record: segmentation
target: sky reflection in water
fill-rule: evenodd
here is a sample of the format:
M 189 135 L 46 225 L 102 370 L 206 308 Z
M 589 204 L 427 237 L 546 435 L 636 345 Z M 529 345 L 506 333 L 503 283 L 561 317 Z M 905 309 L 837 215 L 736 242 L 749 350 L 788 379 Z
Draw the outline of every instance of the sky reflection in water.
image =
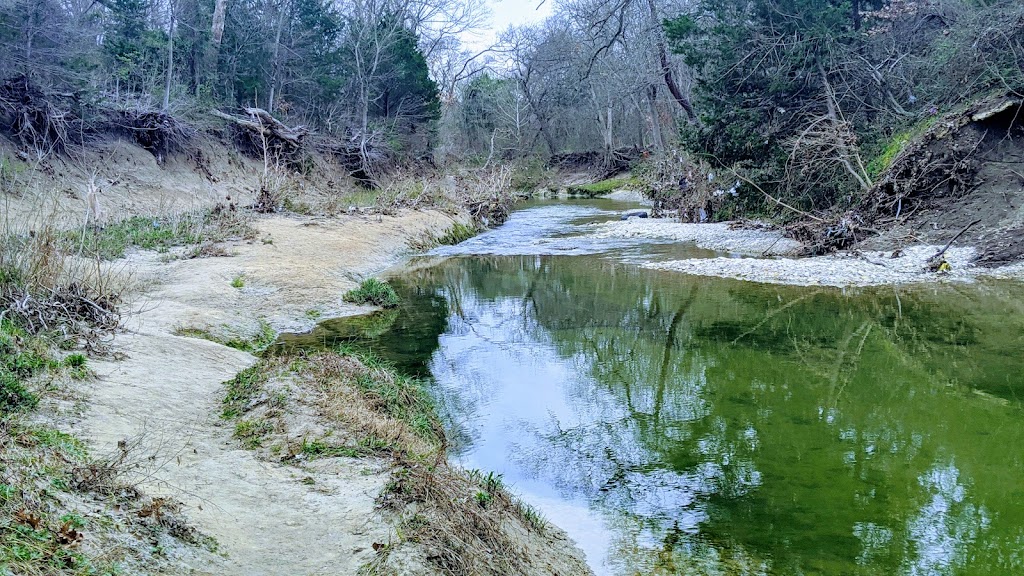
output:
M 768 286 L 643 270 L 623 261 L 623 250 L 637 254 L 638 246 L 580 246 L 578 256 L 553 256 L 541 249 L 511 256 L 499 246 L 520 242 L 528 227 L 544 238 L 567 232 L 582 214 L 548 206 L 480 241 L 492 255 L 454 257 L 395 279 L 406 303 L 369 334 L 347 320 L 325 323 L 310 340 L 356 339 L 408 371 L 432 374 L 436 397 L 450 421 L 456 459 L 467 467 L 496 471 L 581 545 L 598 574 L 1018 574 L 1024 572 L 1024 435 L 1020 397 L 1024 364 L 1024 289 L 1002 284 L 855 292 Z

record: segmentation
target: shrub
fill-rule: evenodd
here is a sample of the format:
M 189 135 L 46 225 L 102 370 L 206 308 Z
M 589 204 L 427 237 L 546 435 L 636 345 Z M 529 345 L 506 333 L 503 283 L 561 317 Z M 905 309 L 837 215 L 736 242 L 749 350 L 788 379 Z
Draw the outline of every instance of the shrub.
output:
M 121 318 L 118 308 L 125 275 L 102 268 L 96 261 L 74 257 L 62 246 L 60 233 L 48 222 L 41 222 L 39 227 L 29 233 L 14 229 L 5 222 L 0 229 L 0 307 L 7 319 L 14 320 L 28 333 L 35 334 L 46 331 L 60 332 L 65 341 L 79 340 L 82 345 L 93 346 L 119 326 Z
M 392 308 L 397 307 L 400 302 L 400 298 L 389 283 L 372 278 L 363 281 L 358 289 L 351 290 L 344 295 L 343 299 L 348 302 L 359 304 L 369 304 L 379 306 L 385 308 Z

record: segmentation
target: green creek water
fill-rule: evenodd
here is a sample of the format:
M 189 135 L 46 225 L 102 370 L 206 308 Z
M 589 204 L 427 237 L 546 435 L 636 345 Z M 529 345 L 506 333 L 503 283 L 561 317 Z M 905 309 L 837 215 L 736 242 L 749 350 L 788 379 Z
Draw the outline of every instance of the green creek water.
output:
M 702 254 L 685 247 L 586 238 L 587 222 L 611 218 L 622 207 L 594 201 L 570 204 L 542 204 L 516 213 L 506 226 L 434 255 L 392 280 L 405 300 L 400 309 L 361 318 L 327 321 L 310 334 L 285 338 L 285 345 L 313 346 L 344 341 L 367 347 L 407 371 L 427 376 L 455 440 L 452 458 L 467 467 L 502 473 L 508 484 L 578 542 L 597 574 L 820 574 L 1024 574 L 1024 287 L 1012 283 L 855 290 L 784 287 L 678 275 L 638 267 L 644 260 Z

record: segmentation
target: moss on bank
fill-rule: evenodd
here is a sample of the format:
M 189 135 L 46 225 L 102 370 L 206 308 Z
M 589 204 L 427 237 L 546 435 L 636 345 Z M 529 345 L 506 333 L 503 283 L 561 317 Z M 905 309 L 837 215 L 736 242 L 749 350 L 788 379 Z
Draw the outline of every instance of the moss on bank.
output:
M 219 333 L 208 329 L 185 327 L 180 327 L 174 330 L 174 335 L 203 339 L 227 346 L 234 349 L 257 354 L 267 349 L 276 339 L 278 334 L 265 319 L 260 319 L 255 331 L 245 332 L 225 326 Z
M 619 177 L 588 184 L 567 186 L 566 191 L 571 196 L 581 196 L 591 198 L 608 194 L 617 190 L 627 189 L 630 190 L 638 190 L 642 188 L 641 183 L 636 179 L 632 177 Z
M 430 233 L 426 234 L 421 238 L 413 240 L 409 245 L 416 250 L 425 251 L 439 246 L 450 245 L 456 245 L 469 239 L 480 233 L 482 229 L 476 225 L 459 222 L 455 222 L 440 235 Z

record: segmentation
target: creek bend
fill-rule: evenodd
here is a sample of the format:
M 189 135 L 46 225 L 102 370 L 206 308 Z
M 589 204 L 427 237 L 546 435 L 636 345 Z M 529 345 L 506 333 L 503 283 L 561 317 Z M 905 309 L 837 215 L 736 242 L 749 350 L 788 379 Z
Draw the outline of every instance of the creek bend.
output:
M 368 349 L 405 371 L 428 378 L 452 439 L 451 458 L 463 466 L 503 474 L 506 484 L 577 541 L 597 575 L 653 574 L 1020 574 L 1024 563 L 1024 285 L 998 282 L 850 290 L 780 286 L 692 276 L 641 268 L 638 264 L 663 258 L 703 257 L 713 253 L 681 245 L 587 238 L 587 224 L 615 218 L 631 205 L 604 201 L 538 202 L 515 213 L 507 224 L 456 246 L 439 248 L 390 279 L 404 300 L 399 309 L 324 322 L 309 334 L 284 336 L 278 346 L 313 347 L 343 343 Z

